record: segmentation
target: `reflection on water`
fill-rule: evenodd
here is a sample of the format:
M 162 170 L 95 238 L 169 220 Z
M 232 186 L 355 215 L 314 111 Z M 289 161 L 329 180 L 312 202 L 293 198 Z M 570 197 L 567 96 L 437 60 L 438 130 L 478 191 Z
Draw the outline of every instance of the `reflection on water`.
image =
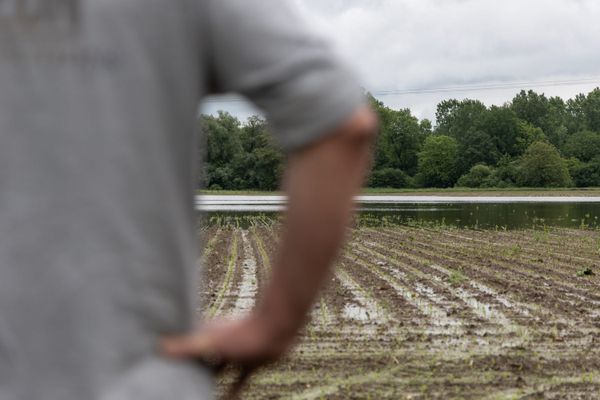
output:
M 404 205 L 396 207 L 391 207 L 387 204 L 379 210 L 371 205 L 361 213 L 361 219 L 366 220 L 372 219 L 376 222 L 381 221 L 400 224 L 421 223 L 442 224 L 472 228 L 496 228 L 513 229 L 532 228 L 542 226 L 549 226 L 599 228 L 600 224 L 600 202 L 593 203 L 493 203 L 471 204 L 467 203 L 455 204 L 439 204 L 434 208 L 421 204 L 413 204 L 411 208 Z
M 385 202 L 362 202 L 358 204 L 359 223 L 365 225 L 426 224 L 488 229 L 512 229 L 535 228 L 542 226 L 556 226 L 578 228 L 600 228 L 600 198 L 575 198 L 570 201 L 566 198 L 526 198 L 495 198 L 473 198 L 470 203 L 464 197 L 457 201 L 453 198 L 426 198 L 392 201 L 387 197 Z M 267 220 L 279 218 L 281 210 L 285 208 L 284 197 L 271 197 L 245 202 L 238 198 L 227 201 L 217 200 L 199 203 L 198 207 L 206 216 L 207 223 L 217 223 L 234 220 L 240 224 L 245 225 L 257 220 Z

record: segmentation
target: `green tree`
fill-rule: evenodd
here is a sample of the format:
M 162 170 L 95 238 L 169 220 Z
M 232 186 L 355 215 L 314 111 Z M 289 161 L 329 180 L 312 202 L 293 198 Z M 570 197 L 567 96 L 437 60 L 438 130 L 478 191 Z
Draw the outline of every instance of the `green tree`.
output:
M 520 186 L 535 187 L 567 187 L 572 185 L 572 181 L 565 161 L 561 157 L 558 151 L 553 145 L 543 142 L 534 142 L 526 151 L 522 157 L 518 178 L 518 183 Z
M 235 172 L 234 169 L 234 162 L 239 158 L 242 153 L 242 147 L 240 141 L 240 131 L 241 125 L 239 120 L 228 113 L 220 111 L 216 117 L 208 115 L 202 117 L 201 125 L 204 141 L 206 144 L 204 156 L 207 164 L 203 176 L 204 182 L 208 188 L 233 189 L 238 189 L 234 183 Z
M 516 148 L 516 155 L 520 155 L 524 153 L 530 145 L 536 142 L 542 141 L 543 142 L 549 142 L 546 136 L 541 128 L 534 127 L 533 125 L 528 122 L 519 119 L 519 135 L 517 139 Z
M 584 162 L 588 162 L 599 155 L 600 155 L 600 133 L 589 131 L 582 131 L 570 136 L 564 146 L 564 154 L 569 157 L 575 157 Z
M 431 122 L 427 120 L 420 121 L 415 117 L 411 113 L 409 109 L 393 110 L 383 105 L 384 104 L 371 96 L 371 103 L 378 115 L 380 120 L 380 133 L 376 144 L 375 159 L 373 170 L 375 171 L 386 168 L 399 169 L 411 175 L 416 173 L 418 166 L 418 154 L 427 135 L 431 134 Z
M 451 136 L 458 140 L 462 137 L 465 132 L 471 129 L 480 129 L 483 125 L 487 109 L 483 103 L 477 100 L 471 100 L 467 99 L 461 101 L 453 99 L 440 102 L 437 107 L 436 116 L 437 123 L 436 134 Z
M 375 157 L 369 185 L 381 187 L 408 187 L 416 183 L 426 186 L 451 186 L 461 176 L 459 184 L 471 186 L 513 186 L 517 184 L 536 185 L 564 185 L 570 181 L 556 161 L 556 154 L 570 157 L 567 169 L 578 186 L 596 185 L 600 150 L 600 87 L 587 94 L 581 94 L 565 102 L 557 97 L 550 97 L 530 91 L 522 91 L 507 105 L 487 107 L 478 100 L 444 100 L 437 105 L 435 130 L 429 120 L 419 120 L 407 109 L 393 110 L 369 94 L 370 101 L 380 118 L 380 131 L 375 148 Z M 216 116 L 205 116 L 202 128 L 206 142 L 201 148 L 205 153 L 206 164 L 201 170 L 202 182 L 209 187 L 227 189 L 276 189 L 281 176 L 284 154 L 269 134 L 266 121 L 258 117 L 251 117 L 244 124 L 229 114 L 221 112 Z
M 203 116 L 202 128 L 206 142 L 206 161 L 210 164 L 216 167 L 220 167 L 229 164 L 233 158 L 241 153 L 240 130 L 241 125 L 239 120 L 228 113 L 219 111 L 218 116 Z
M 405 109 L 393 112 L 387 125 L 383 127 L 381 141 L 382 150 L 385 157 L 385 166 L 388 168 L 399 169 L 411 175 L 417 173 L 418 163 L 418 154 L 423 144 L 427 133 L 419 123 L 418 119 L 411 114 L 410 110 Z
M 585 117 L 587 128 L 600 134 L 600 88 L 596 88 L 588 94 L 585 101 L 583 105 L 583 110 Z
M 471 129 L 464 132 L 458 142 L 459 159 L 457 165 L 459 175 L 469 171 L 472 166 L 479 164 L 495 165 L 501 155 L 497 148 L 493 138 L 483 129 Z
M 282 174 L 283 154 L 268 131 L 268 127 L 266 121 L 256 116 L 250 117 L 244 125 L 236 118 L 225 112 L 219 112 L 217 116 L 203 116 L 202 129 L 206 142 L 206 166 L 203 170 L 204 180 L 207 187 L 211 189 L 227 189 L 240 190 L 244 189 L 275 190 L 278 186 Z
M 457 177 L 458 143 L 453 137 L 443 135 L 428 136 L 424 144 L 423 149 L 419 154 L 418 162 L 419 168 L 419 180 L 424 186 L 441 187 L 451 187 L 455 182 Z
M 584 94 L 579 94 L 572 99 L 567 100 L 567 125 L 571 134 L 582 131 L 590 130 L 600 134 L 600 88 L 597 88 L 586 95 Z
M 250 185 L 249 188 L 256 188 L 260 190 L 276 190 L 279 186 L 282 174 L 283 174 L 283 156 L 281 152 L 273 146 L 268 146 L 257 149 L 253 154 L 256 160 L 254 167 L 254 185 Z
M 567 100 L 566 105 L 566 122 L 568 130 L 570 134 L 588 129 L 587 124 L 584 107 L 585 109 L 586 95 L 582 94 L 577 94 L 574 98 Z
M 243 154 L 236 158 L 234 166 L 238 186 L 243 189 L 274 190 L 278 188 L 283 169 L 283 161 L 284 157 L 281 150 L 270 133 L 267 122 L 263 119 L 255 116 L 249 118 L 240 131 L 240 139 L 243 150 Z
M 512 157 L 522 154 L 519 144 L 520 139 L 524 136 L 522 129 L 522 122 L 518 117 L 515 112 L 508 107 L 504 106 L 500 107 L 496 106 L 492 106 L 485 115 L 483 123 L 483 129 L 493 140 L 496 148 L 490 148 L 494 153 L 488 161 L 492 161 L 496 162 L 500 158 L 496 154 L 508 155 Z
M 566 105 L 562 99 L 555 97 L 549 99 L 543 94 L 539 94 L 531 90 L 527 91 L 522 91 L 513 99 L 510 107 L 516 114 L 521 119 L 542 130 L 555 147 L 560 148 L 567 136 L 566 119 Z
M 454 99 L 443 101 L 438 105 L 436 115 L 437 121 L 436 134 L 450 136 L 456 139 L 460 156 L 457 165 L 457 171 L 459 175 L 466 173 L 474 165 L 481 163 L 492 165 L 496 162 L 500 155 L 496 142 L 488 132 L 488 126 L 493 123 L 488 121 L 488 111 L 484 104 L 479 101 L 469 99 L 460 101 Z

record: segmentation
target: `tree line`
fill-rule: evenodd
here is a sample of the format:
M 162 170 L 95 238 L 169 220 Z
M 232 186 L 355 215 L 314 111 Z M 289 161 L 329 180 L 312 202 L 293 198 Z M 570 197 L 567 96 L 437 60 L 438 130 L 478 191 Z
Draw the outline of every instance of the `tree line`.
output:
M 380 131 L 375 148 L 375 155 L 368 185 L 375 188 L 480 187 L 583 187 L 600 186 L 600 87 L 587 94 L 580 94 L 566 101 L 559 97 L 550 97 L 531 91 L 522 91 L 504 105 L 488 107 L 478 100 L 444 100 L 437 106 L 435 127 L 430 120 L 416 118 L 409 109 L 393 110 L 369 94 L 369 99 L 380 118 Z M 268 123 L 255 115 L 243 123 L 228 113 L 219 112 L 217 116 L 202 115 L 202 127 L 206 162 L 202 171 L 200 185 L 212 189 L 247 190 L 276 190 L 281 178 L 285 156 L 269 133 Z

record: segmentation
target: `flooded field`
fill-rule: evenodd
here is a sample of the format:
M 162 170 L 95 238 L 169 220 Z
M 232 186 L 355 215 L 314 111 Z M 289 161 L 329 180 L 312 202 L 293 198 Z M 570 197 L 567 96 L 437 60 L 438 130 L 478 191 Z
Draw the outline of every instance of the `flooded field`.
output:
M 537 229 L 465 229 L 439 224 L 396 225 L 381 220 L 377 225 L 366 215 L 350 233 L 351 239 L 338 260 L 335 276 L 312 312 L 312 322 L 299 336 L 299 345 L 291 355 L 255 376 L 244 398 L 259 399 L 594 399 L 600 397 L 600 231 L 591 229 L 548 227 Z M 200 292 L 205 301 L 202 311 L 209 316 L 239 315 L 249 311 L 265 285 L 271 266 L 271 257 L 279 239 L 279 225 L 274 218 L 263 216 L 251 218 L 213 216 L 213 223 L 201 225 L 200 229 L 207 247 L 204 257 L 205 275 Z
M 412 225 L 426 223 L 459 227 L 497 229 L 527 229 L 548 226 L 558 226 L 572 228 L 600 228 L 600 197 L 588 196 L 584 197 L 562 196 L 517 197 L 513 196 L 465 196 L 361 196 L 357 199 L 357 208 L 364 220 L 371 219 L 376 226 L 382 220 L 390 224 Z M 198 210 L 209 212 L 211 217 L 225 219 L 233 217 L 246 217 L 262 213 L 276 219 L 285 206 L 286 200 L 284 196 L 206 196 L 196 201 Z

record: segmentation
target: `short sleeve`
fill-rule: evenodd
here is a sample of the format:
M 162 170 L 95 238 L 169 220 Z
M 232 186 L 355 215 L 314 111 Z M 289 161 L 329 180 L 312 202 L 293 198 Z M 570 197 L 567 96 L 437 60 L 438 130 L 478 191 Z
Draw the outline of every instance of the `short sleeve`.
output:
M 309 28 L 306 23 L 286 0 L 214 0 L 207 3 L 207 61 L 210 74 L 210 85 L 216 93 L 235 92 L 244 95 L 265 113 L 279 142 L 287 152 L 307 145 L 317 140 L 337 127 L 364 103 L 364 95 L 353 73 L 336 56 L 329 42 Z

